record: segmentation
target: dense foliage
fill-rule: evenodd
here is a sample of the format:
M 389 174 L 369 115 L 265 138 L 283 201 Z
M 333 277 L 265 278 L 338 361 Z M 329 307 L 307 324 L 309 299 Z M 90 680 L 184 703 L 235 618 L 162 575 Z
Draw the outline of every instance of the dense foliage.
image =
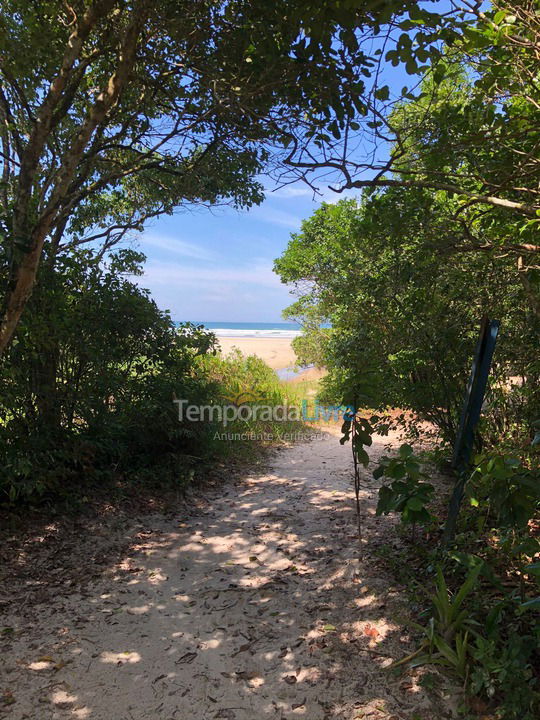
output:
M 202 474 L 212 461 L 230 454 L 239 456 L 250 443 L 220 441 L 214 437 L 224 427 L 218 422 L 180 421 L 175 398 L 197 406 L 228 402 L 227 397 L 238 394 L 238 382 L 248 385 L 262 402 L 283 404 L 283 390 L 275 374 L 257 358 L 215 358 L 216 338 L 198 326 L 187 324 L 177 328 L 171 320 L 129 276 L 140 273 L 141 256 L 133 251 L 117 251 L 105 265 L 88 249 L 65 258 L 59 272 L 49 271 L 46 284 L 38 286 L 31 299 L 31 312 L 26 315 L 17 338 L 2 362 L 3 390 L 0 406 L 0 504 L 90 493 L 90 488 L 123 480 L 129 483 L 145 478 L 184 485 L 195 472 Z M 259 433 L 271 432 L 273 428 L 257 422 L 246 430 Z
M 540 326 L 536 315 L 528 306 L 526 290 L 519 280 L 513 259 L 488 253 L 442 253 L 443 233 L 450 237 L 457 228 L 452 221 L 453 206 L 448 198 L 424 190 L 393 188 L 384 192 L 376 191 L 360 200 L 345 200 L 333 205 L 323 204 L 292 239 L 284 256 L 275 265 L 283 280 L 297 284 L 302 297 L 286 311 L 288 316 L 302 321 L 308 315 L 307 335 L 295 343 L 304 361 L 327 365 L 330 372 L 324 383 L 328 400 L 380 408 L 400 407 L 436 424 L 445 440 L 453 442 L 481 316 L 487 314 L 500 320 L 503 327 L 496 357 L 495 378 L 484 434 L 491 437 L 512 436 L 519 443 L 519 428 L 528 437 L 533 421 L 540 417 L 539 374 L 537 347 Z M 313 314 L 331 322 L 331 329 L 321 328 L 312 322 Z
M 2 497 L 13 500 L 70 488 L 95 471 L 125 471 L 167 462 L 188 464 L 210 431 L 174 423 L 171 392 L 204 400 L 220 391 L 211 366 L 196 359 L 213 349 L 213 341 L 193 327 L 176 334 L 171 322 L 125 274 L 136 270 L 137 258 L 127 253 L 109 254 L 124 237 L 143 228 L 145 221 L 189 204 L 231 203 L 244 208 L 262 200 L 261 171 L 282 168 L 307 147 L 324 151 L 356 115 L 366 116 L 382 55 L 372 42 L 416 10 L 414 1 L 322 3 L 303 0 L 271 3 L 238 1 L 170 2 L 107 0 L 29 3 L 19 0 L 2 0 L 0 22 L 0 196 L 0 275 L 3 319 L 0 334 L 2 385 Z M 228 361 L 259 384 L 267 370 L 238 366 L 239 359 Z M 418 38 L 427 53 L 437 38 Z
M 308 175 L 324 168 L 333 174 L 338 189 L 373 187 L 403 187 L 442 190 L 460 199 L 462 208 L 475 208 L 477 216 L 495 208 L 513 217 L 516 234 L 508 233 L 505 245 L 523 252 L 538 252 L 538 242 L 520 243 L 520 232 L 525 222 L 537 223 L 540 139 L 539 122 L 538 52 L 540 29 L 537 0 L 494 1 L 490 3 L 451 1 L 447 4 L 416 4 L 398 27 L 403 31 L 395 43 L 384 47 L 386 61 L 394 66 L 404 65 L 409 74 L 422 76 L 422 83 L 413 78 L 400 92 L 394 85 L 379 83 L 367 113 L 360 144 L 351 152 L 351 123 L 343 128 L 341 147 L 333 149 L 331 157 L 304 157 L 303 170 Z M 468 72 L 468 92 L 464 94 L 454 78 L 466 65 Z M 413 104 L 404 115 L 400 111 L 405 102 Z M 393 152 L 388 156 L 389 143 Z
M 538 450 L 540 321 L 512 254 L 484 250 L 444 251 L 460 231 L 453 201 L 443 192 L 396 187 L 367 193 L 360 199 L 322 205 L 291 240 L 288 249 L 275 265 L 283 280 L 295 283 L 300 297 L 287 311 L 287 316 L 305 323 L 304 335 L 294 343 L 304 361 L 326 365 L 330 371 L 322 383 L 321 396 L 324 401 L 377 410 L 370 423 L 384 433 L 390 423 L 401 425 L 413 439 L 435 429 L 439 442 L 435 459 L 448 458 L 456 432 L 481 317 L 485 314 L 501 320 L 501 331 L 482 419 L 476 440 L 478 454 L 464 471 L 466 495 L 456 535 L 448 549 L 425 550 L 415 540 L 419 533 L 440 538 L 449 488 L 435 489 L 420 458 L 413 455 L 410 445 L 404 445 L 397 457 L 384 458 L 374 474 L 381 482 L 377 514 L 398 513 L 404 525 L 412 525 L 412 535 L 406 535 L 410 554 L 397 557 L 394 549 L 387 558 L 416 592 L 425 592 L 426 577 L 438 563 L 444 566 L 446 581 L 439 572 L 436 594 L 426 604 L 433 607 L 418 650 L 407 663 L 441 665 L 459 679 L 469 694 L 481 697 L 480 707 L 497 709 L 495 718 L 536 718 L 540 699 L 537 677 L 539 631 L 538 514 L 540 502 L 540 457 Z M 371 440 L 363 434 L 351 437 L 356 462 L 368 466 Z M 401 569 L 404 564 L 416 569 L 409 576 Z M 402 414 L 385 412 L 390 408 L 402 408 Z M 472 583 L 481 573 L 482 583 Z
M 321 394 L 324 400 L 377 410 L 370 422 L 383 433 L 391 422 L 400 425 L 413 439 L 429 431 L 439 442 L 432 460 L 448 460 L 457 432 L 463 399 L 482 316 L 499 319 L 501 328 L 471 465 L 462 469 L 456 488 L 466 487 L 456 535 L 441 532 L 445 517 L 460 507 L 447 503 L 451 488 L 427 481 L 431 473 L 406 444 L 396 457 L 384 457 L 373 475 L 381 481 L 377 514 L 397 513 L 413 533 L 401 531 L 406 543 L 403 553 L 390 548 L 384 557 L 426 605 L 418 651 L 398 664 L 444 666 L 478 701 L 475 707 L 495 718 L 535 718 L 539 712 L 538 657 L 540 456 L 537 449 L 540 412 L 540 276 L 538 234 L 538 16 L 533 3 L 522 2 L 484 12 L 470 5 L 477 18 L 426 73 L 418 91 L 398 100 L 377 122 L 381 140 L 393 142 L 389 159 L 375 176 L 360 182 L 346 174 L 346 187 L 367 187 L 359 197 L 321 206 L 293 237 L 275 267 L 284 282 L 294 284 L 299 298 L 285 313 L 304 324 L 304 335 L 294 343 L 303 360 L 328 367 Z M 357 463 L 368 466 L 370 438 L 356 438 L 352 425 L 353 454 Z M 425 537 L 442 540 L 428 549 L 415 542 L 419 524 Z M 426 578 L 437 568 L 434 595 L 425 598 Z M 386 413 L 388 408 L 402 408 L 402 414 Z M 348 422 L 344 439 L 352 433 Z
M 243 207 L 258 202 L 262 196 L 257 174 L 271 165 L 285 165 L 293 142 L 295 151 L 328 144 L 324 130 L 336 133 L 359 112 L 365 115 L 378 59 L 370 43 L 384 25 L 403 16 L 416 3 L 411 0 L 384 2 L 319 3 L 312 0 L 282 0 L 278 2 L 143 0 L 128 3 L 121 0 L 28 3 L 24 0 L 2 0 L 0 22 L 2 60 L 0 64 L 1 192 L 4 207 L 0 219 L 4 263 L 9 266 L 9 280 L 2 294 L 3 318 L 0 328 L 0 353 L 9 345 L 34 284 L 43 255 L 52 262 L 57 255 L 94 239 L 107 248 L 151 218 L 189 203 L 232 202 Z

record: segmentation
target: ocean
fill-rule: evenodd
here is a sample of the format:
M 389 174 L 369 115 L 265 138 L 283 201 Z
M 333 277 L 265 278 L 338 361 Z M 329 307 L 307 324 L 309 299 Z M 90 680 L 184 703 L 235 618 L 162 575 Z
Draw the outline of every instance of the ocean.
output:
M 274 323 L 256 322 L 233 322 L 225 321 L 223 322 L 202 322 L 196 324 L 202 324 L 209 330 L 215 333 L 217 337 L 268 338 L 294 338 L 301 334 L 301 327 L 297 323 L 289 322 L 278 322 Z

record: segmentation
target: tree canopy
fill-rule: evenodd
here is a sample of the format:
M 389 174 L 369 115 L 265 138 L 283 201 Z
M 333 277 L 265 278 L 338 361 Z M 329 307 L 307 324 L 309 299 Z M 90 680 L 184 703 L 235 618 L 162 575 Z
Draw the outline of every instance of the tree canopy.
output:
M 335 170 L 336 190 L 394 185 L 440 189 L 461 197 L 464 203 L 507 210 L 524 219 L 536 220 L 540 206 L 538 199 L 539 116 L 540 100 L 538 88 L 538 52 L 540 28 L 536 0 L 522 0 L 510 4 L 497 0 L 484 12 L 480 3 L 466 1 L 462 3 L 451 2 L 448 13 L 430 13 L 418 6 L 410 9 L 407 19 L 398 25 L 402 31 L 394 46 L 384 49 L 385 61 L 397 67 L 402 62 L 411 76 L 411 83 L 400 91 L 387 84 L 374 89 L 372 102 L 365 110 L 362 122 L 364 155 L 352 153 L 347 138 L 357 119 L 342 126 L 335 135 L 343 141 L 332 149 L 332 154 L 297 164 L 304 174 L 316 173 L 323 168 Z M 470 90 L 464 96 L 454 82 L 459 72 L 467 78 Z M 409 148 L 421 136 L 423 140 L 420 151 L 412 164 Z M 402 113 L 403 104 L 414 100 L 414 112 Z M 388 157 L 388 144 L 394 147 Z M 453 111 L 448 115 L 448 103 Z
M 366 42 L 417 4 L 409 0 L 384 3 L 364 1 L 322 4 L 305 0 L 272 3 L 210 0 L 204 2 L 96 0 L 91 3 L 50 0 L 38 4 L 17 0 L 3 0 L 0 25 L 1 59 L 0 63 L 2 136 L 3 262 L 7 274 L 0 351 L 9 344 L 34 283 L 44 251 L 51 262 L 57 253 L 89 241 L 100 241 L 107 250 L 128 231 L 140 228 L 147 219 L 187 203 L 232 202 L 246 207 L 261 200 L 261 186 L 255 178 L 271 161 L 280 163 L 273 150 L 288 144 L 294 135 L 296 147 L 305 147 L 320 135 L 323 127 L 350 122 L 362 103 L 368 103 L 368 84 L 377 62 Z

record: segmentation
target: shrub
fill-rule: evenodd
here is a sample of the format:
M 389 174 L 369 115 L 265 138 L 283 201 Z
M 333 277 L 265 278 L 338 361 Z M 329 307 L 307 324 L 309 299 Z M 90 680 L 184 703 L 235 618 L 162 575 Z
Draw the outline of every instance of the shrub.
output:
M 69 494 L 92 482 L 102 482 L 105 477 L 162 477 L 181 482 L 221 453 L 239 452 L 242 447 L 214 439 L 217 427 L 213 423 L 179 421 L 175 397 L 200 406 L 221 402 L 233 396 L 237 402 L 243 387 L 252 391 L 267 404 L 282 404 L 285 400 L 278 376 L 259 359 L 234 354 L 225 360 L 216 356 L 216 338 L 201 327 L 189 323 L 177 328 L 168 314 L 159 310 L 147 293 L 127 276 L 139 273 L 141 255 L 125 250 L 113 254 L 105 265 L 89 251 L 59 260 L 54 271 L 45 267 L 30 304 L 16 341 L 1 365 L 4 391 L 0 404 L 1 419 L 0 430 L 0 502 L 36 499 L 46 495 Z M 260 431 L 273 428 L 247 428 Z
M 376 480 L 382 477 L 392 479 L 391 483 L 383 485 L 379 491 L 379 499 L 376 511 L 377 515 L 386 514 L 393 512 L 400 513 L 402 522 L 406 524 L 427 523 L 432 521 L 434 517 L 429 511 L 427 507 L 434 493 L 434 486 L 424 481 L 427 476 L 421 469 L 420 461 L 413 453 L 412 446 L 405 444 L 400 447 L 398 456 L 394 458 L 383 457 L 373 474 Z

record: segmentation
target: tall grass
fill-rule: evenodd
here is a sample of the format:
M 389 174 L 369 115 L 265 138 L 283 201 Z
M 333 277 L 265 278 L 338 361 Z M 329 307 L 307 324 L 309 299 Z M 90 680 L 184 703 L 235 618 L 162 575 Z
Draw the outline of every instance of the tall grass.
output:
M 215 404 L 272 408 L 279 407 L 300 409 L 303 397 L 303 388 L 281 381 L 273 370 L 261 359 L 254 355 L 245 356 L 238 350 L 234 350 L 225 357 L 207 355 L 199 358 L 199 370 L 216 386 Z M 210 445 L 211 453 L 219 456 L 243 458 L 252 456 L 256 452 L 268 446 L 290 442 L 299 433 L 310 431 L 301 419 L 278 419 L 263 417 L 252 417 L 245 420 L 234 420 L 226 425 L 215 423 Z

